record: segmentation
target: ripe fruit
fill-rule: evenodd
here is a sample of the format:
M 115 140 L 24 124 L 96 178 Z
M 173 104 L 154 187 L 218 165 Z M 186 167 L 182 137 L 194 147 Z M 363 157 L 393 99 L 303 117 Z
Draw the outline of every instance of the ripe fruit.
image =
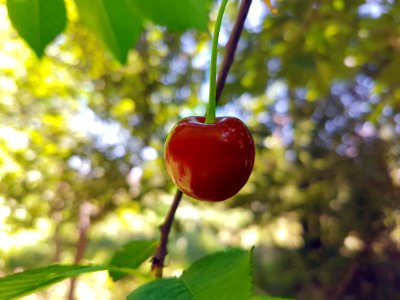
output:
M 197 199 L 207 201 L 221 201 L 229 198 L 236 194 L 244 185 L 247 181 L 253 168 L 255 153 L 254 141 L 246 125 L 236 117 L 217 117 L 215 123 L 206 124 L 204 117 L 195 116 L 186 118 L 177 123 L 167 138 L 164 155 L 168 173 L 182 192 Z

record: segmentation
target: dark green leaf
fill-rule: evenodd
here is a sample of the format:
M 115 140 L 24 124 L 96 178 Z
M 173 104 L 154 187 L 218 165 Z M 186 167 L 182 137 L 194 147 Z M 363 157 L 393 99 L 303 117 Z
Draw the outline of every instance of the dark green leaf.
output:
M 202 30 L 206 30 L 208 18 L 207 9 L 207 2 L 204 0 L 166 0 L 162 1 L 156 0 L 127 0 L 131 6 L 134 12 L 139 14 L 143 17 L 147 18 L 153 21 L 154 23 L 165 26 L 172 30 L 182 31 L 191 28 Z
M 142 30 L 142 24 L 141 20 L 130 8 L 126 0 L 76 0 L 81 20 L 99 37 L 108 48 L 116 59 L 123 64 L 126 63 L 129 50 L 131 49 L 138 39 Z
M 54 0 L 50 1 L 46 0 L 7 0 L 8 13 L 11 21 L 21 37 L 22 37 L 40 58 L 43 54 L 46 47 L 55 37 L 63 31 L 66 25 L 66 12 L 65 5 L 63 0 Z
M 131 268 L 136 268 L 140 266 L 145 260 L 149 258 L 152 253 L 154 252 L 158 242 L 154 240 L 134 240 L 136 241 L 131 241 L 124 245 L 122 249 L 117 251 L 111 258 L 110 265 L 118 267 Z M 127 275 L 127 273 L 116 271 L 108 271 L 113 280 L 116 281 Z
M 128 296 L 128 300 L 137 300 L 141 299 L 154 300 L 158 299 L 169 300 L 189 300 L 193 299 L 200 300 L 216 299 L 223 300 L 238 299 L 245 300 L 251 298 L 252 283 L 251 266 L 251 251 L 237 250 L 232 250 L 227 252 L 222 252 L 211 255 L 201 259 L 196 262 L 184 272 L 180 278 L 172 278 L 154 281 L 137 289 Z
M 0 279 L 0 300 L 8 300 L 15 299 L 34 292 L 61 281 L 67 278 L 74 277 L 84 273 L 95 272 L 109 269 L 108 267 L 102 266 L 89 266 L 67 265 L 53 265 L 42 268 L 36 269 L 14 274 L 1 278 Z
M 265 296 L 257 295 L 252 298 L 252 300 L 295 300 L 292 298 L 283 298 L 279 297 Z

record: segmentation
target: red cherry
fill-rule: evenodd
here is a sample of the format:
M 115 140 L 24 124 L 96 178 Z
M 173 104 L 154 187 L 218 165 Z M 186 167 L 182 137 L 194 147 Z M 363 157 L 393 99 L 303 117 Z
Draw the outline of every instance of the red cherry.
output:
M 245 124 L 236 117 L 226 117 L 216 118 L 216 123 L 206 124 L 204 117 L 193 116 L 184 119 L 177 123 L 167 138 L 164 155 L 167 171 L 175 183 L 183 193 L 200 200 L 209 201 L 221 201 L 229 198 L 236 194 L 246 183 L 252 171 L 255 154 L 254 142 L 251 134 Z

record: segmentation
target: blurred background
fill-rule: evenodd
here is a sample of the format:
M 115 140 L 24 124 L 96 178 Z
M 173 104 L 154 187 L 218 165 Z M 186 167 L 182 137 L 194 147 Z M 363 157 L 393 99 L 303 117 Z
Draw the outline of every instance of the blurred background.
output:
M 254 280 L 256 293 L 270 295 L 293 296 L 297 299 L 398 299 L 400 290 L 400 2 L 393 0 L 344 1 L 298 0 L 274 2 L 280 12 L 273 16 L 260 0 L 254 0 L 220 104 L 218 115 L 230 115 L 242 118 L 253 133 L 257 150 L 254 171 L 248 183 L 238 195 L 224 203 L 208 204 L 184 197 L 174 222 L 165 272 L 169 276 L 176 276 L 198 257 L 231 247 L 254 248 Z M 170 205 L 175 189 L 163 166 L 163 144 L 170 129 L 181 117 L 204 114 L 207 97 L 210 48 L 210 34 L 191 31 L 174 34 L 161 27 L 148 25 L 124 66 L 115 61 L 104 47 L 79 21 L 73 1 L 67 1 L 69 22 L 66 32 L 47 48 L 45 57 L 39 61 L 10 25 L 4 0 L 0 2 L 0 275 L 54 263 L 105 263 L 119 246 L 131 239 L 158 238 L 158 228 Z M 149 262 L 140 269 L 143 275 L 113 283 L 104 272 L 81 276 L 75 286 L 75 299 L 124 299 L 129 291 L 151 278 Z M 71 284 L 66 281 L 25 299 L 67 299 Z M 228 8 L 221 35 L 221 54 L 237 13 L 235 1 Z M 215 6 L 210 15 L 210 31 L 216 16 Z

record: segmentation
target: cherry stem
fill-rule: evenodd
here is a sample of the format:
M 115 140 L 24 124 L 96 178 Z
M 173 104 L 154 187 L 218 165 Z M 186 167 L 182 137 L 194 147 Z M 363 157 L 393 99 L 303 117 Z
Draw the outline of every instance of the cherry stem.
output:
M 219 10 L 214 30 L 214 33 L 212 43 L 212 47 L 210 68 L 209 89 L 209 97 L 206 115 L 205 123 L 208 124 L 214 123 L 216 119 L 216 107 L 217 99 L 216 83 L 217 65 L 218 43 L 219 35 L 223 17 L 225 9 L 227 5 L 228 0 L 222 0 Z
M 225 49 L 224 57 L 221 65 L 221 69 L 218 76 L 218 81 L 216 87 L 216 101 L 218 101 L 221 95 L 229 71 L 234 61 L 234 57 L 242 30 L 252 2 L 252 0 L 242 0 L 237 17 Z M 168 239 L 174 218 L 178 207 L 183 195 L 181 191 L 177 189 L 170 209 L 163 224 L 160 227 L 160 242 L 152 259 L 152 270 L 157 278 L 162 278 L 165 258 L 168 253 L 167 249 Z

